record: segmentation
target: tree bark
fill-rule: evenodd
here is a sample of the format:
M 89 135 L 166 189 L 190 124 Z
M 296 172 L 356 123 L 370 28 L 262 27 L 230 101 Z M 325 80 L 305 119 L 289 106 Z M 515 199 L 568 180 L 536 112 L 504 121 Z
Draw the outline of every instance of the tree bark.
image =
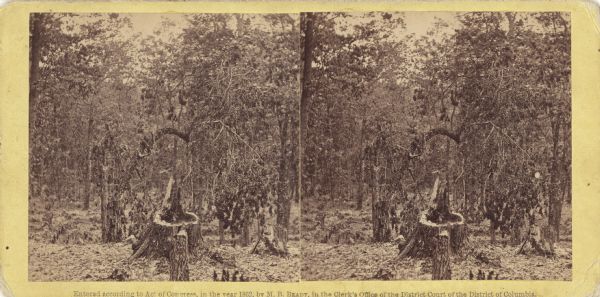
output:
M 289 166 L 288 170 L 289 174 L 288 182 L 289 186 L 289 193 L 291 201 L 299 202 L 299 179 L 298 175 L 300 171 L 299 168 L 299 140 L 298 117 L 292 114 L 291 116 L 290 135 L 290 154 L 288 162 Z
M 359 159 L 360 157 L 359 164 L 360 167 L 357 175 L 358 185 L 357 198 L 357 209 L 362 211 L 363 203 L 365 174 L 364 173 L 365 167 L 364 144 L 365 135 L 366 127 L 365 119 L 362 119 L 361 124 L 361 130 L 359 140 L 359 148 L 360 150 Z
M 445 230 L 439 233 L 436 237 L 435 242 L 435 247 L 432 258 L 432 280 L 451 280 L 451 266 L 449 237 L 450 237 L 449 233 Z
M 218 220 L 218 226 L 219 244 L 222 245 L 223 245 L 225 241 L 224 228 L 224 223 L 220 220 Z
M 198 218 L 202 218 L 203 213 L 204 195 L 201 194 L 200 189 L 202 184 L 202 180 L 197 177 L 196 170 L 196 162 L 195 158 L 196 154 L 196 146 L 189 145 L 190 149 L 190 161 L 191 163 L 190 168 L 191 172 L 190 181 L 190 187 L 192 198 L 192 212 L 198 216 Z M 188 226 L 188 248 L 191 253 L 195 253 L 197 248 L 202 245 L 203 241 L 202 229 L 201 224 L 201 220 L 199 220 L 198 223 L 190 226 Z
M 515 13 L 513 12 L 505 12 L 505 15 L 508 21 L 508 30 L 507 35 L 510 39 L 511 38 L 515 35 L 515 26 L 516 24 L 515 19 L 516 21 Z
M 251 242 L 250 227 L 251 224 L 250 217 L 246 211 L 245 211 L 243 215 L 243 219 L 241 231 L 240 241 L 240 245 L 244 247 L 248 246 Z
M 364 172 L 365 168 L 365 162 L 363 158 L 361 156 L 360 165 L 360 171 L 358 179 L 357 203 L 357 210 L 362 210 L 363 206 L 363 202 L 365 193 L 365 186 L 364 184 L 365 176 Z
M 108 242 L 108 216 L 107 205 L 108 203 L 107 199 L 111 194 L 110 192 L 109 179 L 108 177 L 109 173 L 106 154 L 103 154 L 103 159 L 101 164 L 102 172 L 102 179 L 100 189 L 100 200 L 102 239 L 103 242 Z
M 389 201 L 385 200 L 375 201 L 374 211 L 374 215 L 373 219 L 374 221 L 373 238 L 375 242 L 387 242 L 391 240 L 392 228 L 391 229 L 390 210 Z
M 192 225 L 187 227 L 188 241 L 188 248 L 189 252 L 195 254 L 197 247 L 201 246 L 203 241 L 202 229 L 201 224 L 201 220 L 199 219 L 197 224 Z M 202 200 L 203 200 L 201 195 L 196 194 L 196 188 L 195 184 L 194 173 L 191 172 L 192 176 L 190 176 L 191 182 L 192 208 L 192 212 L 199 218 L 202 218 Z M 192 161 L 192 172 L 194 171 L 193 160 Z
M 118 242 L 122 241 L 126 233 L 124 220 L 125 216 L 121 204 L 121 197 L 117 197 L 118 193 L 114 191 L 111 191 L 111 196 L 107 197 L 110 199 L 106 206 L 106 224 L 107 224 L 104 228 L 105 233 L 104 242 Z
M 373 233 L 373 240 L 376 242 L 386 242 L 391 240 L 391 231 L 390 206 L 389 200 L 381 196 L 380 181 L 380 167 L 374 167 L 374 183 L 372 207 Z
M 92 164 L 93 154 L 93 143 L 92 138 L 93 124 L 93 120 L 90 114 L 90 118 L 88 119 L 87 140 L 87 151 L 88 149 L 87 158 L 87 174 L 86 183 L 83 185 L 84 189 L 84 204 L 83 209 L 88 210 L 89 208 L 93 186 L 93 168 Z
M 189 225 L 187 231 L 189 235 L 188 238 L 188 247 L 190 252 L 194 253 L 197 248 L 202 245 L 203 239 L 201 221 L 199 220 L 197 224 Z M 196 201 L 196 195 L 194 195 L 193 199 L 194 211 L 193 211 L 200 219 L 202 216 L 202 212 L 201 207 L 202 203 Z M 192 192 L 194 191 L 193 182 L 192 184 Z
M 120 168 L 118 168 L 118 160 L 119 156 L 116 152 L 116 147 L 112 135 L 107 127 L 107 133 L 99 147 L 102 151 L 103 159 L 101 163 L 102 169 L 101 211 L 102 223 L 102 242 L 118 242 L 122 240 L 126 234 L 125 227 L 125 218 L 121 202 L 122 198 L 126 192 L 125 184 L 120 175 Z
M 171 239 L 173 243 L 169 253 L 170 271 L 170 281 L 189 281 L 188 252 L 188 239 L 187 232 L 183 228 Z
M 302 29 L 304 34 L 303 51 L 303 65 L 301 89 L 300 112 L 300 166 L 299 175 L 300 183 L 304 185 L 302 180 L 304 177 L 303 175 L 304 169 L 306 141 L 307 137 L 308 115 L 311 98 L 311 88 L 312 70 L 314 41 L 314 25 L 315 17 L 312 12 L 301 13 L 302 23 Z M 303 186 L 300 189 L 300 196 L 303 197 Z M 313 182 L 310 187 L 314 187 Z

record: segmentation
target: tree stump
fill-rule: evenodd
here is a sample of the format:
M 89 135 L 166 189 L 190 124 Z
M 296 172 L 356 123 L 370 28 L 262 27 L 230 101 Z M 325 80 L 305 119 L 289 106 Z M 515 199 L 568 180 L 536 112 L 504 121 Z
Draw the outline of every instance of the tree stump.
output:
M 436 245 L 436 238 L 440 232 L 446 230 L 449 234 L 449 242 L 451 253 L 459 253 L 464 244 L 467 235 L 464 222 L 464 218 L 459 213 L 450 213 L 451 215 L 446 222 L 436 223 L 430 221 L 429 216 L 430 216 L 429 211 L 422 212 L 417 226 L 408 242 L 402 250 L 399 257 L 411 256 L 414 257 L 428 257 L 432 255 Z
M 450 236 L 447 230 L 442 230 L 435 238 L 435 246 L 432 258 L 432 280 L 447 280 L 451 279 L 450 250 Z
M 187 233 L 185 229 L 181 229 L 171 240 L 172 244 L 169 255 L 170 269 L 170 281 L 189 281 L 188 254 L 188 237 Z
M 251 254 L 257 253 L 259 252 L 258 248 L 261 242 L 263 243 L 265 251 L 272 255 L 283 257 L 288 256 L 287 242 L 282 242 L 287 236 L 287 229 L 281 227 L 277 225 L 273 227 L 267 227 L 259 237 L 252 250 L 251 249 Z
M 188 234 L 188 249 L 190 252 L 195 251 L 200 247 L 201 247 L 203 242 L 203 238 L 201 226 L 200 224 L 193 224 L 187 226 L 186 231 Z
M 251 244 L 251 237 L 250 230 L 251 220 L 249 215 L 246 211 L 244 214 L 244 219 L 242 225 L 241 231 L 242 231 L 240 240 L 241 242 L 241 246 L 245 247 Z
M 409 241 L 400 252 L 399 259 L 406 256 L 419 257 L 431 257 L 437 245 L 436 243 L 438 235 L 443 231 L 447 231 L 449 235 L 450 252 L 459 253 L 464 244 L 467 234 L 465 226 L 465 221 L 462 215 L 449 210 L 449 197 L 446 189 L 438 191 L 439 180 L 436 180 L 432 193 L 435 201 L 435 206 L 425 211 L 421 212 L 417 226 L 411 235 Z
M 198 218 L 196 215 L 190 212 L 186 212 L 184 217 L 182 216 L 178 222 L 169 222 L 164 220 L 162 213 L 155 213 L 153 220 L 147 227 L 141 239 L 133 246 L 134 252 L 130 259 L 141 257 L 154 258 L 164 257 L 168 259 L 170 252 L 171 246 L 169 243 L 171 239 L 176 236 L 181 230 L 186 230 L 186 239 L 188 226 L 197 224 Z
M 554 229 L 549 224 L 545 222 L 541 223 L 533 223 L 529 228 L 528 234 L 527 234 L 517 252 L 517 254 L 525 253 L 525 246 L 529 243 L 531 247 L 537 254 L 542 255 L 546 257 L 552 257 L 556 256 L 554 246 L 556 237 Z
M 184 212 L 181 207 L 180 200 L 180 191 L 176 189 L 174 180 L 171 176 L 167 189 L 163 203 L 163 209 L 154 213 L 152 222 L 148 224 L 143 234 L 138 243 L 133 245 L 134 252 L 130 259 L 134 259 L 140 257 L 161 257 L 170 258 L 171 251 L 173 247 L 171 243 L 180 232 L 189 229 L 190 227 L 199 223 L 199 219 L 197 215 L 191 212 Z M 187 231 L 185 231 L 186 237 L 186 244 L 189 244 Z M 186 254 L 189 249 L 186 245 Z

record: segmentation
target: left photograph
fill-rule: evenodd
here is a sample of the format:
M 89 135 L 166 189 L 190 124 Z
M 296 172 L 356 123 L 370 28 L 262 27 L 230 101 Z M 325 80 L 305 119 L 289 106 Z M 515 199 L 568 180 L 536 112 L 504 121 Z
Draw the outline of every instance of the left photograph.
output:
M 30 15 L 29 172 L 29 281 L 163 281 L 294 282 L 300 280 L 300 258 L 299 151 L 300 49 L 299 16 L 282 14 L 103 14 L 37 13 Z

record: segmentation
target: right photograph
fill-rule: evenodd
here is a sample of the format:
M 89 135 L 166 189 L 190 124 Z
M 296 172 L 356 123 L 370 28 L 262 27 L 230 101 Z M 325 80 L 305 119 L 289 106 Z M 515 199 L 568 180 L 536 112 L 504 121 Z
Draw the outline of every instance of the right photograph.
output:
M 572 280 L 571 109 L 571 22 L 569 12 L 384 12 L 349 13 L 301 13 L 301 41 L 302 62 L 301 85 L 301 227 L 301 280 Z

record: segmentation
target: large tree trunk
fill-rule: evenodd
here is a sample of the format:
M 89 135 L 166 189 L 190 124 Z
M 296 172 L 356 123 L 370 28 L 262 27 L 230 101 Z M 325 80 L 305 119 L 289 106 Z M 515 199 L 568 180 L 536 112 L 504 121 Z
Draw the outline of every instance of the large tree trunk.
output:
M 108 166 L 106 164 L 107 159 L 105 154 L 104 159 L 102 163 L 102 179 L 100 187 L 100 208 L 101 218 L 102 242 L 108 242 L 108 228 L 109 224 L 108 219 L 108 210 L 107 212 L 108 198 L 111 194 L 111 189 L 108 176 L 109 174 Z
M 303 21 L 304 40 L 303 49 L 303 66 L 302 79 L 301 100 L 300 104 L 301 112 L 301 145 L 303 151 L 304 149 L 306 136 L 308 116 L 308 109 L 310 105 L 311 93 L 311 88 L 310 83 L 312 76 L 312 66 L 314 42 L 314 14 L 310 12 L 302 13 Z
M 83 204 L 83 208 L 84 210 L 88 210 L 90 205 L 90 199 L 92 187 L 93 171 L 92 161 L 93 155 L 91 145 L 88 145 L 87 161 L 86 168 L 86 175 L 85 181 L 83 184 L 84 191 L 83 196 L 84 201 Z
M 301 185 L 306 185 L 303 181 L 305 169 L 304 167 L 305 157 L 305 152 L 308 127 L 308 116 L 311 97 L 311 89 L 312 69 L 314 42 L 314 25 L 315 17 L 312 12 L 301 13 L 302 25 L 302 29 L 304 37 L 302 57 L 303 59 L 303 65 L 301 91 L 300 108 L 300 164 L 299 177 Z M 312 190 L 315 183 L 311 181 L 310 185 Z M 300 187 L 300 191 L 304 191 L 304 187 Z M 300 197 L 304 196 L 302 192 L 300 192 Z M 314 181 L 314 176 L 312 179 Z
M 218 221 L 218 229 L 219 241 L 219 245 L 223 245 L 225 241 L 224 229 L 224 225 L 223 221 L 219 220 Z
M 494 221 L 490 221 L 489 231 L 490 235 L 490 242 L 491 244 L 495 244 L 496 242 L 496 230 Z
M 387 242 L 391 240 L 392 229 L 391 226 L 389 201 L 385 200 L 375 201 L 373 214 L 374 214 L 373 220 L 374 220 L 373 238 L 375 242 Z
M 188 230 L 187 232 L 189 236 L 188 239 L 188 246 L 190 252 L 194 253 L 197 248 L 202 245 L 203 239 L 202 230 L 200 221 L 197 222 L 199 223 L 188 226 Z M 196 194 L 195 184 L 195 180 L 192 175 L 191 180 L 191 187 L 192 199 L 193 211 L 200 219 L 202 216 L 202 208 L 203 200 L 201 195 Z
M 84 203 L 83 207 L 85 210 L 89 209 L 93 186 L 93 165 L 92 161 L 94 156 L 93 155 L 93 143 L 92 138 L 93 124 L 93 120 L 91 117 L 91 107 L 90 109 L 90 118 L 88 119 L 87 140 L 87 151 L 88 149 L 87 158 L 87 174 L 86 181 L 83 186 L 84 190 L 83 199 L 84 197 Z
M 360 151 L 359 158 L 359 162 L 358 166 L 360 167 L 356 178 L 358 182 L 357 201 L 357 209 L 362 211 L 364 196 L 365 167 L 364 144 L 365 135 L 366 127 L 365 118 L 361 122 L 361 130 L 359 140 L 359 147 Z
M 289 171 L 288 187 L 289 185 L 290 198 L 292 201 L 299 202 L 300 199 L 299 194 L 299 176 L 298 178 L 299 170 L 299 140 L 298 117 L 292 114 L 291 116 L 290 135 L 290 154 L 288 164 L 289 164 L 288 173 Z
M 173 237 L 172 242 L 172 247 L 169 254 L 170 270 L 170 281 L 189 281 L 188 254 L 188 239 L 187 232 L 183 228 Z
M 102 242 L 119 242 L 124 238 L 126 233 L 125 229 L 124 214 L 120 201 L 124 193 L 119 194 L 118 188 L 115 184 L 114 161 L 110 159 L 109 164 L 105 168 L 103 183 L 103 189 L 101 205 L 102 227 Z
M 363 202 L 365 193 L 365 187 L 364 182 L 365 178 L 364 174 L 365 166 L 365 162 L 363 158 L 361 156 L 360 165 L 360 170 L 358 178 L 358 183 L 357 198 L 357 210 L 362 210 L 363 206 Z
M 113 192 L 109 198 L 110 200 L 108 201 L 106 210 L 107 214 L 107 224 L 104 229 L 105 233 L 104 242 L 118 242 L 122 241 L 125 237 L 126 233 L 126 228 L 124 219 L 125 217 L 121 203 L 121 197 L 117 197 L 117 193 Z
M 391 240 L 391 226 L 390 209 L 391 209 L 389 200 L 381 195 L 380 176 L 380 167 L 374 167 L 374 183 L 372 207 L 373 240 L 376 242 L 386 242 Z
M 245 247 L 249 245 L 251 241 L 250 228 L 251 223 L 249 215 L 245 213 L 242 228 L 241 240 L 241 244 L 244 248 Z
M 101 197 L 102 239 L 103 242 L 119 242 L 126 236 L 125 223 L 125 218 L 122 206 L 121 201 L 126 192 L 125 187 L 120 175 L 120 168 L 118 168 L 118 157 L 115 147 L 114 140 L 107 127 L 107 134 L 99 148 L 102 150 L 103 159 L 101 163 L 102 169 Z
M 190 252 L 194 252 L 196 249 L 202 245 L 203 239 L 202 231 L 200 223 L 189 226 L 187 233 L 189 234 L 188 243 L 188 245 Z
M 450 280 L 451 278 L 450 244 L 449 238 L 450 236 L 447 230 L 443 230 L 436 236 L 435 241 L 435 247 L 432 258 L 432 280 Z

